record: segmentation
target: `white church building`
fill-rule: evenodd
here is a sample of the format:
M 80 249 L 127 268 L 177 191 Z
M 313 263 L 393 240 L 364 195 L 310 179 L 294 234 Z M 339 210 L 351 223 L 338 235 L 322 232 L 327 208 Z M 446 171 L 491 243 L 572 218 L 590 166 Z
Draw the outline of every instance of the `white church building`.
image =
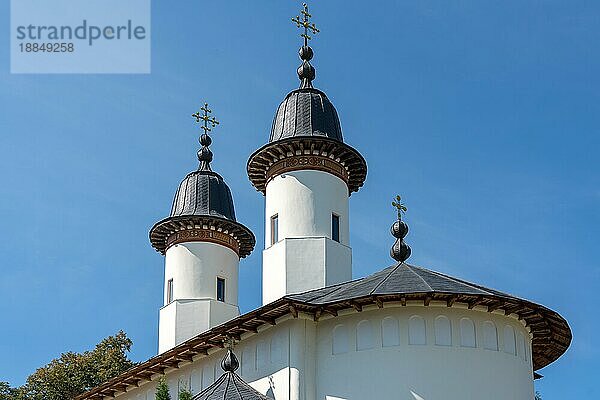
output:
M 265 198 L 265 240 L 263 254 L 263 306 L 240 316 L 238 305 L 239 263 L 255 249 L 255 234 L 236 219 L 231 191 L 222 177 L 211 169 L 210 130 L 217 124 L 206 104 L 195 116 L 203 124 L 202 147 L 198 152 L 199 168 L 188 174 L 178 186 L 169 216 L 155 224 L 149 233 L 152 246 L 165 257 L 164 304 L 159 313 L 159 354 L 77 398 L 81 399 L 153 400 L 158 379 L 165 378 L 175 400 L 180 386 L 190 388 L 196 399 L 357 400 L 375 399 L 440 400 L 533 400 L 535 371 L 555 361 L 568 349 L 572 336 L 568 323 L 557 313 L 533 302 L 407 263 L 411 249 L 403 242 L 409 227 L 400 218 L 392 225 L 390 241 L 393 263 L 372 275 L 352 281 L 352 251 L 349 241 L 349 198 L 366 180 L 367 164 L 359 152 L 344 141 L 337 111 L 324 92 L 312 87 L 316 69 L 310 64 L 314 52 L 308 45 L 309 35 L 317 32 L 306 7 L 295 21 L 304 31 L 304 43 L 299 52 L 302 63 L 298 69 L 301 87 L 288 93 L 276 112 L 268 142 L 250 155 L 246 168 L 251 183 Z

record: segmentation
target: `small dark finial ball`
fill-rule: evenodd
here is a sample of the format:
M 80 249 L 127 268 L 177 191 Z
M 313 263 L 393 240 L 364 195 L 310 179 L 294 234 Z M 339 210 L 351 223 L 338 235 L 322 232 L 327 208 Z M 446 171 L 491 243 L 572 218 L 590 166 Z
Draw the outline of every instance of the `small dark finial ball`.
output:
M 393 222 L 395 223 L 392 225 L 390 230 L 392 235 L 396 238 L 401 239 L 405 237 L 408 233 L 409 228 L 407 224 L 403 221 L 398 220 L 400 221 Z
M 311 64 L 306 61 L 304 61 L 302 65 L 298 68 L 297 72 L 300 79 L 307 79 L 310 81 L 314 80 L 316 74 L 315 69 Z
M 200 144 L 207 147 L 211 145 L 212 141 L 211 137 L 207 134 L 205 133 L 200 136 Z
M 207 147 L 203 147 L 197 153 L 199 161 L 205 161 L 210 163 L 211 162 L 213 158 L 213 154 L 212 153 Z
M 410 257 L 411 253 L 411 249 L 404 241 L 398 240 L 392 247 L 390 250 L 390 256 L 395 260 L 399 262 L 404 262 Z
M 299 55 L 301 59 L 305 61 L 309 61 L 313 58 L 314 54 L 312 48 L 309 46 L 302 46 L 299 50 Z
M 229 349 L 228 349 L 226 354 L 222 361 L 221 362 L 221 366 L 224 371 L 229 372 L 235 372 L 239 367 L 239 362 L 237 358 L 233 352 Z

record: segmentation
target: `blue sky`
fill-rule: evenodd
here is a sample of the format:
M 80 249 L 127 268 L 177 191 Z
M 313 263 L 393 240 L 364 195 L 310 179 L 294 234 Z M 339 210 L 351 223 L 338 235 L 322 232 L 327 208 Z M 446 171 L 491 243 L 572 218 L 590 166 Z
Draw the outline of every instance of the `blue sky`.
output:
M 365 187 L 351 197 L 351 236 L 354 276 L 361 277 L 392 264 L 387 251 L 394 240 L 387 231 L 394 218 L 390 197 L 401 192 L 409 208 L 411 262 L 534 300 L 560 312 L 570 323 L 575 338 L 567 354 L 541 372 L 546 377 L 535 384 L 546 400 L 599 397 L 596 380 L 599 322 L 595 291 L 599 288 L 600 166 L 598 159 L 600 120 L 600 3 L 591 1 L 409 1 L 368 3 L 348 0 L 319 2 L 310 7 L 322 31 L 313 42 L 317 75 L 315 86 L 325 91 L 338 109 L 346 141 L 360 151 L 368 162 L 369 172 Z M 132 359 L 143 361 L 156 353 L 158 310 L 162 300 L 163 258 L 149 246 L 148 228 L 167 214 L 179 180 L 196 167 L 197 130 L 190 116 L 206 99 L 221 122 L 213 137 L 214 167 L 233 189 L 238 219 L 255 232 L 259 246 L 241 265 L 240 306 L 246 312 L 260 305 L 264 199 L 250 184 L 244 171 L 248 155 L 267 141 L 274 111 L 287 92 L 297 86 L 299 35 L 289 19 L 298 12 L 301 2 L 267 1 L 153 1 L 151 75 L 10 75 L 9 70 L 9 1 L 0 2 L 0 38 L 5 45 L 0 55 L 0 171 L 1 269 L 0 379 L 20 385 L 31 372 L 66 350 L 82 351 L 122 328 L 134 341 Z

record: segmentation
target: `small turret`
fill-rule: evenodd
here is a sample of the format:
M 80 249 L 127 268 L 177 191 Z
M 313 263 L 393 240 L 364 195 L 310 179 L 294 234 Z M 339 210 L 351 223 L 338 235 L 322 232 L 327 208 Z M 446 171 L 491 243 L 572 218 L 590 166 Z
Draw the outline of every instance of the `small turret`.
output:
M 209 115 L 211 111 L 206 103 L 201 109 L 203 113 L 193 114 L 197 122 L 203 121 L 201 128 L 205 131 L 200 137 L 201 148 L 198 152 L 199 167 L 183 179 L 174 197 L 170 216 L 154 225 L 150 232 L 150 240 L 154 248 L 165 256 L 164 306 L 160 309 L 159 334 L 159 354 L 192 337 L 239 315 L 238 302 L 238 280 L 239 260 L 250 254 L 255 244 L 255 238 L 250 230 L 236 221 L 233 199 L 229 188 L 221 176 L 212 170 L 211 165 L 214 156 L 209 148 L 212 142 L 209 131 L 218 124 L 217 120 Z
M 304 4 L 301 15 L 291 19 L 302 31 L 303 44 L 298 52 L 302 63 L 297 69 L 300 87 L 288 94 L 278 108 L 274 118 L 268 143 L 251 155 L 247 165 L 248 176 L 256 189 L 264 194 L 266 200 L 265 249 L 263 253 L 263 305 L 287 294 L 320 288 L 352 279 L 352 254 L 349 242 L 349 197 L 351 193 L 358 191 L 366 179 L 367 165 L 360 153 L 350 146 L 344 143 L 340 121 L 336 109 L 325 93 L 313 87 L 316 72 L 311 62 L 315 53 L 308 43 L 312 35 L 319 32 L 314 23 L 310 22 L 311 15 L 308 11 L 308 6 Z

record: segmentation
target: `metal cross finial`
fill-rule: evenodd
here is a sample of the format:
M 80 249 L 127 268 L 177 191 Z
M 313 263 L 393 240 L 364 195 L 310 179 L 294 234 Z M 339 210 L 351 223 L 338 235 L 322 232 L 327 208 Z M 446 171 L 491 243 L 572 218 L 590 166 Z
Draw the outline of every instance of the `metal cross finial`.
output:
M 235 345 L 235 340 L 234 338 L 230 336 L 226 336 L 224 343 L 226 349 L 234 351 L 233 350 L 233 349 Z
M 199 123 L 203 120 L 203 125 L 200 126 L 201 129 L 203 129 L 205 134 L 211 131 L 215 126 L 219 124 L 219 123 L 214 116 L 209 116 L 212 112 L 208 107 L 208 103 L 205 103 L 203 107 L 201 107 L 201 111 L 203 111 L 203 115 L 198 112 L 191 115 L 196 118 L 196 122 Z M 213 126 L 209 127 L 209 124 Z
M 407 208 L 401 201 L 401 197 L 402 196 L 398 195 L 395 197 L 395 201 L 392 201 L 391 205 L 397 209 L 398 216 L 398 220 L 401 220 L 402 214 L 406 213 L 407 209 Z
M 313 34 L 319 33 L 320 31 L 314 23 L 310 23 L 310 19 L 312 16 L 309 12 L 307 3 L 303 3 L 303 10 L 301 10 L 302 20 L 300 16 L 295 16 L 297 17 L 291 19 L 297 26 L 299 28 L 304 28 L 304 32 L 300 36 L 304 38 L 304 45 L 307 46 L 308 44 L 308 40 L 311 40 L 312 38 L 309 34 L 309 30 Z

